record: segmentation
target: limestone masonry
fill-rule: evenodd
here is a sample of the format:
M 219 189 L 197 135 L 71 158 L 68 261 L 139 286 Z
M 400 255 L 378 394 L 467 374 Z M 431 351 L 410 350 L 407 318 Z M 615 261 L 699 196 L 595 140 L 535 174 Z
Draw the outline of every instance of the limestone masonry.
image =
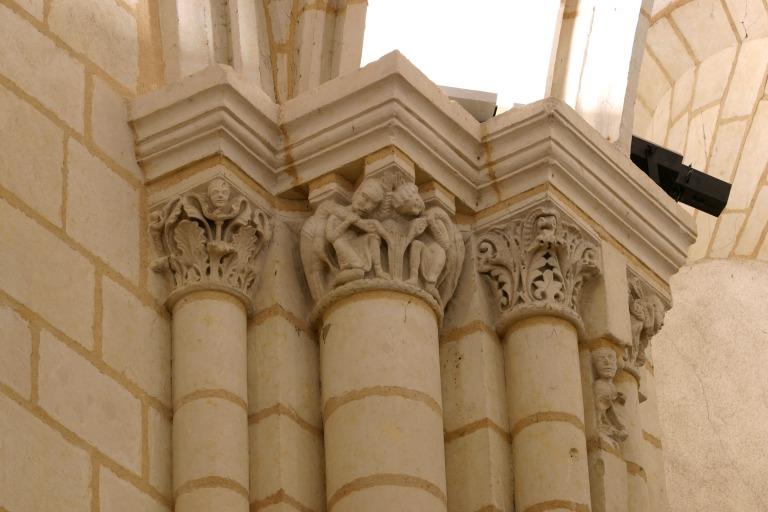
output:
M 738 30 L 732 1 L 717 1 L 711 41 L 689 28 L 711 2 L 642 0 L 616 10 L 588 0 L 562 1 L 545 98 L 479 122 L 397 51 L 360 68 L 367 0 L 0 0 L 0 512 L 655 512 L 767 510 L 758 451 L 738 445 L 747 462 L 729 474 L 707 484 L 706 454 L 684 434 L 688 424 L 723 412 L 709 404 L 696 361 L 707 356 L 720 383 L 719 407 L 743 397 L 748 406 L 732 412 L 737 420 L 765 410 L 755 373 L 734 371 L 717 346 L 749 347 L 737 360 L 749 369 L 765 363 L 764 266 L 768 217 L 766 47 L 752 35 L 768 29 L 768 6 L 759 0 L 747 3 L 764 14 Z M 733 198 L 720 220 L 681 208 L 631 162 L 627 152 L 633 132 L 685 153 L 686 160 L 734 182 Z M 746 481 L 739 497 L 707 509 L 732 483 Z M 696 442 L 725 446 L 719 432 Z M 716 266 L 692 285 L 690 279 L 707 263 Z M 665 431 L 672 432 L 672 463 L 667 459 Z M 768 440 L 758 421 L 748 436 Z M 740 427 L 721 427 L 739 440 Z

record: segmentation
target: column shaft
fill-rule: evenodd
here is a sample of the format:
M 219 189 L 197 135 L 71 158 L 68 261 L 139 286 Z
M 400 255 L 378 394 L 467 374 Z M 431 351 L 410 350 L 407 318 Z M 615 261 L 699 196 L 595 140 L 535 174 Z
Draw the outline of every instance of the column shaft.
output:
M 639 403 L 638 382 L 636 378 L 626 371 L 622 371 L 617 374 L 616 383 L 618 390 L 623 393 L 625 399 L 623 420 L 626 426 L 628 437 L 622 444 L 622 451 L 627 467 L 627 480 L 629 512 L 650 512 L 647 478 L 645 471 L 644 452 L 644 443 L 640 418 Z
M 516 510 L 520 512 L 531 510 L 562 510 L 588 511 L 590 500 L 586 442 L 584 428 L 583 404 L 576 328 L 566 320 L 549 316 L 541 316 L 520 321 L 510 326 L 505 337 L 505 357 L 508 405 L 513 445 L 514 489 Z
M 248 508 L 248 462 L 246 338 L 246 312 L 242 303 L 227 293 L 204 291 L 190 293 L 176 303 L 173 308 L 173 388 L 174 408 L 173 431 L 173 479 L 176 512 L 246 512 Z
M 417 510 L 423 512 L 444 512 L 446 508 L 445 470 L 437 321 L 433 310 L 421 299 L 404 293 L 384 291 L 366 291 L 338 301 L 325 313 L 321 333 L 321 366 L 328 508 L 329 512 L 381 512 L 393 510 Z

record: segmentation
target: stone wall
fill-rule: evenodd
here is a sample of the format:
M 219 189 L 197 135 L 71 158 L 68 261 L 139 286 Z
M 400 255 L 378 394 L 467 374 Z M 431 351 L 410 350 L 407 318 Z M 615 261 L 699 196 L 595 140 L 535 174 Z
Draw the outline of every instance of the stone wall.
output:
M 151 23 L 148 0 L 1 0 L 0 5 L 0 261 L 0 507 L 13 512 L 80 510 L 161 512 L 171 507 L 170 440 L 170 331 L 167 311 L 149 291 L 147 274 L 146 203 L 141 174 L 133 155 L 133 137 L 126 121 L 126 101 L 159 83 L 159 59 L 150 49 L 157 34 Z
M 724 511 L 767 510 L 765 479 L 765 388 L 763 376 L 768 335 L 764 319 L 768 316 L 763 294 L 768 274 L 768 229 L 768 95 L 768 14 L 765 3 L 758 0 L 738 1 L 655 1 L 636 107 L 635 134 L 685 155 L 683 161 L 733 184 L 728 204 L 719 219 L 694 210 L 699 236 L 689 252 L 689 264 L 672 281 L 673 305 L 663 329 L 653 342 L 670 505 L 672 511 Z

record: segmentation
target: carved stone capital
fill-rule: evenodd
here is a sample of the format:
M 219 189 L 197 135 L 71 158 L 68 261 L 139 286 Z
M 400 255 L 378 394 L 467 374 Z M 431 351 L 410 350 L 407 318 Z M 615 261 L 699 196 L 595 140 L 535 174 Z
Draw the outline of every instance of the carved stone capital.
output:
M 305 274 L 313 298 L 316 302 L 313 321 L 333 302 L 358 292 L 370 290 L 385 290 L 409 293 L 425 300 L 433 309 L 439 320 L 457 285 L 465 249 L 462 236 L 448 213 L 440 207 L 427 207 L 409 173 L 384 171 L 368 175 L 353 193 L 350 201 L 345 201 L 339 196 L 322 201 L 301 229 L 300 251 Z
M 668 303 L 650 286 L 635 275 L 629 272 L 628 276 L 629 290 L 629 306 L 632 336 L 632 346 L 627 348 L 627 361 L 630 368 L 640 368 L 646 363 L 646 351 L 651 339 L 663 326 L 664 316 L 669 307 Z
M 581 331 L 583 327 L 579 311 L 580 292 L 584 283 L 600 273 L 600 255 L 597 241 L 552 204 L 545 203 L 515 216 L 503 226 L 493 228 L 479 237 L 477 249 L 479 271 L 489 277 L 502 315 L 496 328 L 502 335 L 512 323 L 525 317 L 543 315 L 559 316 L 572 322 Z
M 217 177 L 193 190 L 175 197 L 150 212 L 149 227 L 153 242 L 160 257 L 152 261 L 152 269 L 167 275 L 172 288 L 166 304 L 170 307 L 187 292 L 203 290 L 216 290 L 228 292 L 242 300 L 249 311 L 251 307 L 251 296 L 258 273 L 256 258 L 271 238 L 271 222 L 267 213 L 253 204 L 243 195 L 237 192 L 224 178 Z

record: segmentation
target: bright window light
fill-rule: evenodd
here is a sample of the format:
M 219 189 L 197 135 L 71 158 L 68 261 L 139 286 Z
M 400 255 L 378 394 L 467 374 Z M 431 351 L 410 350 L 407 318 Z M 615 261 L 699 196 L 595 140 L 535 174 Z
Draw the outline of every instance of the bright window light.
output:
M 528 103 L 544 97 L 552 47 L 560 0 L 369 0 L 363 54 L 363 65 L 397 49 L 433 81 L 439 85 L 498 93 L 498 105 L 506 109 L 517 103 Z

